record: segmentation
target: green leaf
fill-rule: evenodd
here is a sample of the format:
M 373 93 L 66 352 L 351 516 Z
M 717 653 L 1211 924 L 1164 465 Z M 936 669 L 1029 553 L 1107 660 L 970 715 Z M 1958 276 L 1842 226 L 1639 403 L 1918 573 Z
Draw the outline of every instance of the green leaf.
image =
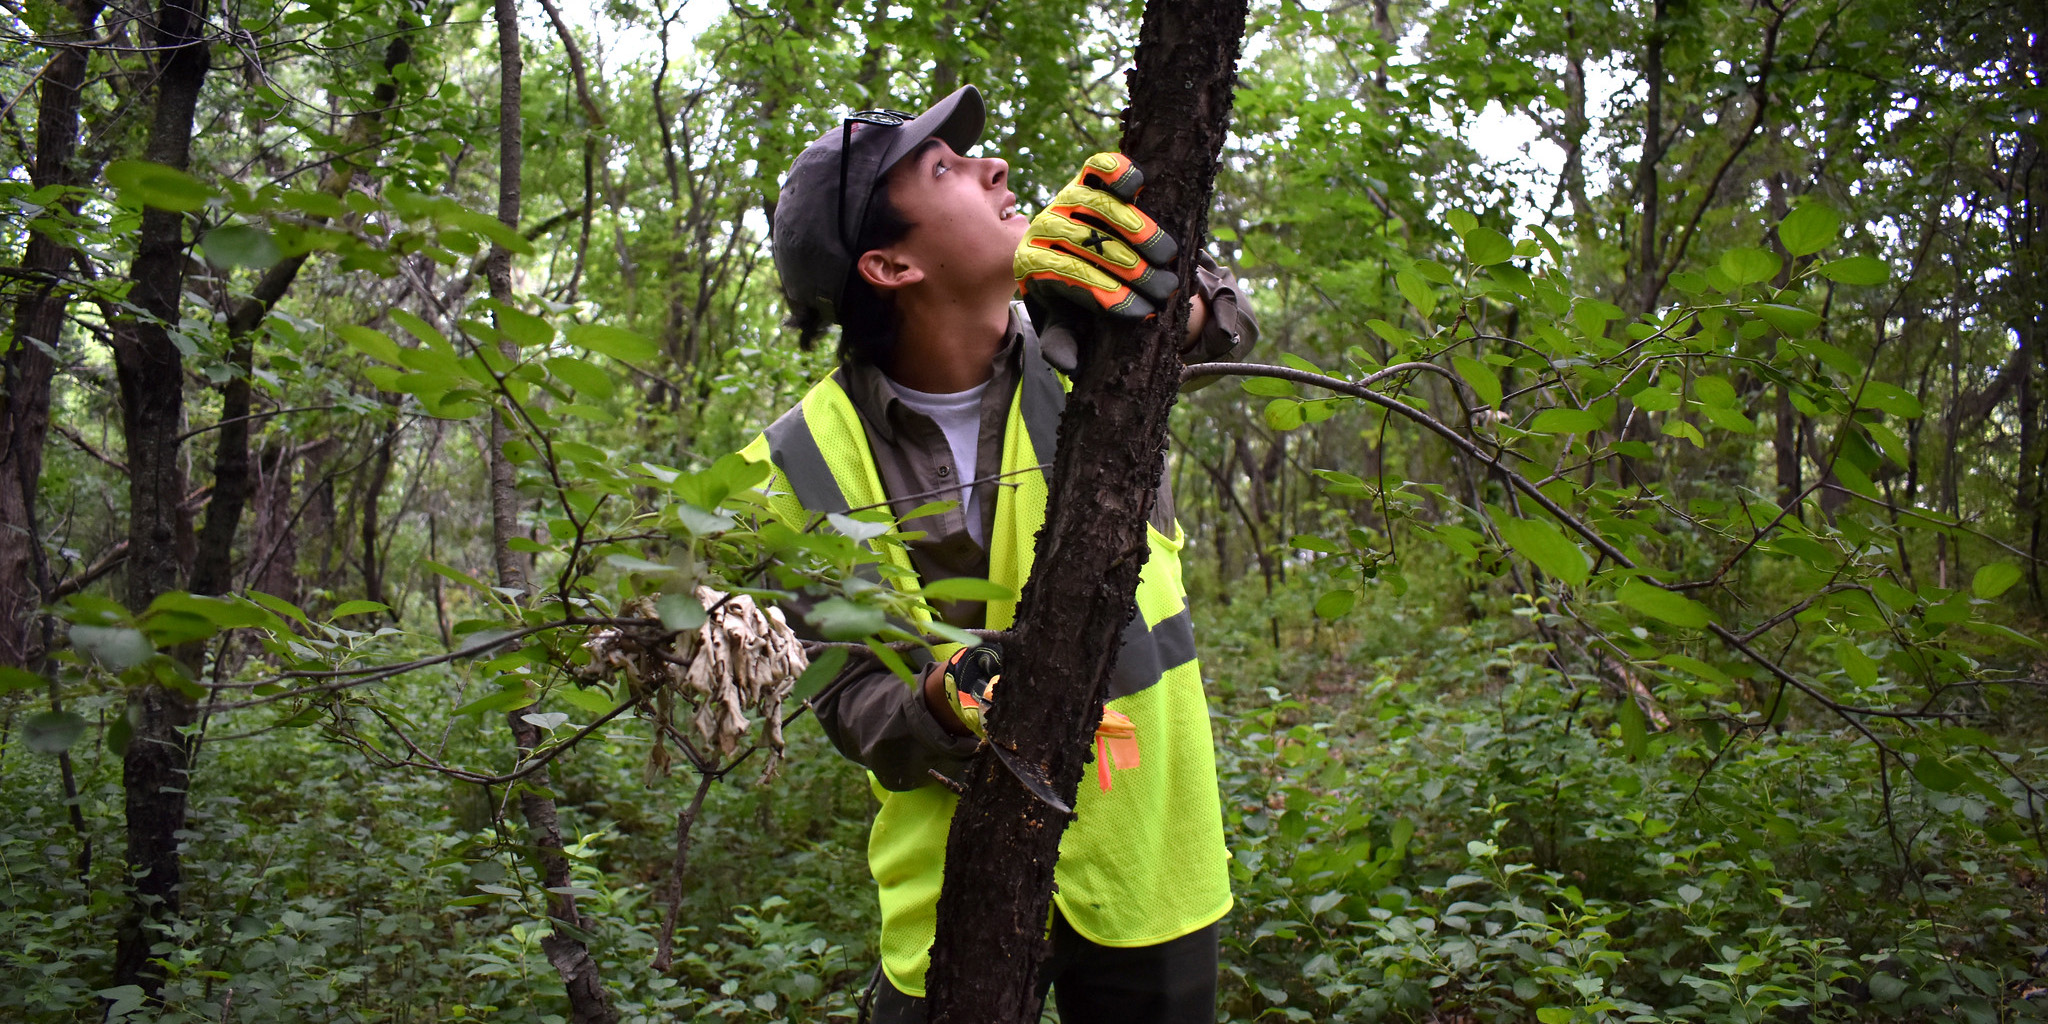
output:
M 207 232 L 199 244 L 207 260 L 219 267 L 262 269 L 275 265 L 283 256 L 275 240 L 268 231 L 250 225 L 226 225 Z
M 258 591 L 246 591 L 246 597 L 253 602 L 277 614 L 294 620 L 310 629 L 312 625 L 307 616 L 295 605 L 283 599 Z M 432 568 L 438 564 L 422 559 L 422 563 Z M 471 586 L 481 586 L 469 580 Z
M 1821 322 L 1822 318 L 1817 314 L 1799 307 L 1772 303 L 1755 303 L 1744 307 L 1785 335 L 1799 335 L 1811 330 Z
M 389 315 L 400 327 L 419 340 L 423 345 L 453 355 L 453 348 L 443 333 L 416 315 L 405 310 L 396 308 L 389 310 Z
M 1479 227 L 1465 234 L 1463 239 L 1466 259 L 1479 266 L 1488 266 L 1505 262 L 1513 256 L 1513 245 L 1504 235 L 1489 228 Z
M 838 675 L 850 655 L 844 648 L 829 648 L 809 665 L 793 684 L 790 699 L 798 704 L 813 696 Z
M 128 1014 L 141 1007 L 149 996 L 139 985 L 125 985 L 96 991 L 93 995 L 108 1002 L 104 1012 L 106 1020 L 124 1020 Z
M 1810 353 L 1819 362 L 1853 380 L 1860 378 L 1864 375 L 1865 365 L 1854 356 L 1835 346 L 1819 341 L 1806 340 L 1799 343 L 1799 348 Z
M 1678 408 L 1680 403 L 1677 395 L 1656 387 L 1645 387 L 1628 398 L 1639 409 L 1646 412 L 1665 412 Z
M 1244 379 L 1240 385 L 1245 394 L 1262 397 L 1288 397 L 1297 394 L 1293 382 L 1271 377 L 1254 376 Z
M 1694 380 L 1694 394 L 1703 405 L 1710 406 L 1731 407 L 1737 404 L 1739 396 L 1732 384 L 1723 377 L 1711 375 L 1703 375 Z
M 336 607 L 331 614 L 331 618 L 337 619 L 352 615 L 365 614 L 389 611 L 389 606 L 380 602 L 365 600 L 351 600 Z
M 1491 367 L 1477 359 L 1461 355 L 1453 357 L 1453 364 L 1457 372 L 1472 388 L 1483 404 L 1488 407 L 1499 407 L 1503 397 L 1503 386 Z
M 1855 644 L 1844 638 L 1836 644 L 1837 659 L 1850 679 L 1859 685 L 1867 687 L 1876 685 L 1878 674 L 1878 663 Z
M 836 532 L 858 543 L 870 540 L 888 533 L 894 528 L 893 524 L 885 519 L 864 519 L 840 513 L 828 513 L 826 518 L 829 526 Z
M 665 593 L 656 600 L 656 610 L 664 626 L 672 631 L 687 632 L 700 629 L 708 619 L 707 610 L 695 595 L 679 593 Z
M 28 717 L 23 724 L 24 740 L 29 749 L 37 753 L 56 754 L 68 751 L 83 734 L 87 724 L 82 716 L 70 711 L 44 711 Z
M 1588 410 L 1568 408 L 1551 408 L 1540 411 L 1533 419 L 1528 428 L 1533 432 L 1555 434 L 1585 434 L 1602 429 L 1606 422 L 1599 416 Z
M 929 602 L 950 601 L 993 601 L 1000 602 L 1017 600 L 1017 595 L 1010 588 L 987 580 L 970 577 L 954 577 L 934 581 L 922 587 L 922 594 Z
M 1422 278 L 1412 271 L 1401 271 L 1396 274 L 1396 285 L 1401 294 L 1420 311 L 1421 315 L 1426 319 L 1432 316 L 1436 308 L 1437 301 L 1434 292 Z
M 1615 596 L 1620 602 L 1644 614 L 1682 628 L 1704 628 L 1711 619 L 1706 607 L 1679 594 L 1659 588 L 1639 580 L 1630 580 L 1620 587 Z
M 1885 282 L 1890 276 L 1890 267 L 1883 261 L 1873 256 L 1853 256 L 1821 264 L 1816 270 L 1821 276 L 1838 283 L 1850 285 L 1876 285 Z
M 1967 780 L 1965 774 L 1930 755 L 1921 754 L 1912 765 L 1912 774 L 1926 788 L 1935 792 L 1950 792 L 1962 786 Z
M 1506 542 L 1545 573 L 1569 585 L 1581 586 L 1588 580 L 1590 564 L 1585 553 L 1556 526 L 1543 520 L 1503 517 L 1495 518 L 1494 525 Z
M 1560 1007 L 1543 1007 L 1536 1010 L 1537 1018 L 1540 1024 L 1570 1024 L 1573 1018 L 1574 1011 L 1568 1008 Z
M 1633 695 L 1625 695 L 1621 700 L 1617 715 L 1622 734 L 1624 752 L 1630 760 L 1640 759 L 1647 753 L 1648 739 L 1647 721 L 1642 709 Z
M 1333 620 L 1348 614 L 1356 604 L 1358 596 L 1356 592 L 1348 589 L 1339 589 L 1323 594 L 1314 604 L 1313 612 L 1317 617 L 1327 620 Z
M 1988 600 L 1997 598 L 2023 579 L 2022 570 L 2008 562 L 1997 562 L 1980 567 L 1974 575 L 1971 586 L 1972 592 L 1978 598 Z
M 554 327 L 542 318 L 504 304 L 500 304 L 494 309 L 497 328 L 520 347 L 534 347 L 551 343 L 555 337 Z
M 552 696 L 587 714 L 601 716 L 612 711 L 616 704 L 611 697 L 599 690 L 572 686 L 564 686 L 552 691 Z
M 1808 202 L 1788 214 L 1778 225 L 1778 240 L 1792 256 L 1800 256 L 1817 252 L 1835 240 L 1839 229 L 1840 217 L 1834 210 L 1818 202 Z
M 535 703 L 536 699 L 528 695 L 521 686 L 492 693 L 456 708 L 452 714 L 459 715 L 478 715 L 501 710 L 507 711 L 529 706 Z
M 1690 423 L 1680 419 L 1672 419 L 1664 422 L 1660 427 L 1661 432 L 1669 436 L 1681 437 L 1691 442 L 1696 447 L 1705 447 L 1705 439 L 1698 429 Z
M 657 574 L 668 574 L 676 571 L 675 567 L 662 563 L 624 554 L 611 554 L 606 557 L 606 563 L 625 572 Z
M 340 325 L 333 328 L 334 333 L 351 347 L 375 359 L 393 366 L 404 366 L 401 349 L 388 335 L 370 328 L 357 325 Z
M 583 324 L 570 327 L 567 332 L 567 339 L 572 344 L 625 362 L 636 363 L 654 360 L 661 352 L 654 343 L 638 333 L 616 327 L 597 324 Z
M 19 668 L 7 666 L 0 666 L 0 695 L 17 690 L 39 689 L 47 685 L 48 680 L 34 672 Z
M 85 653 L 112 671 L 120 672 L 146 661 L 156 653 L 155 648 L 141 631 L 124 627 L 99 627 L 75 625 L 69 630 L 72 647 Z
M 1745 434 L 1752 433 L 1757 429 L 1755 423 L 1739 410 L 1731 406 L 1705 405 L 1702 410 L 1705 416 L 1717 426 L 1732 432 Z
M 843 641 L 862 640 L 881 630 L 885 624 L 885 616 L 881 609 L 857 604 L 844 598 L 835 597 L 819 602 L 805 618 L 828 640 Z
M 1264 420 L 1269 427 L 1277 431 L 1290 431 L 1304 425 L 1303 403 L 1295 399 L 1279 398 L 1268 403 L 1263 412 Z
M 1689 673 L 1716 685 L 1725 687 L 1731 684 L 1729 677 L 1718 669 L 1703 661 L 1685 655 L 1666 655 L 1660 659 L 1665 664 Z
M 1888 974 L 1877 973 L 1870 976 L 1867 983 L 1872 999 L 1881 1002 L 1892 1002 L 1898 1000 L 1910 987 L 1905 981 Z
M 1593 299 L 1581 297 L 1573 304 L 1573 324 L 1590 339 L 1604 336 L 1608 323 L 1624 317 L 1624 311 L 1616 305 Z
M 1724 253 L 1719 264 L 1721 271 L 1738 285 L 1749 285 L 1767 281 L 1776 275 L 1782 264 L 1781 258 L 1774 252 L 1757 248 L 1737 248 Z
M 450 226 L 484 236 L 500 247 L 512 253 L 523 255 L 534 252 L 534 246 L 518 232 L 493 216 L 460 208 L 442 213 L 441 219 Z
M 600 367 L 580 359 L 568 357 L 554 357 L 544 360 L 548 370 L 557 378 L 584 395 L 602 399 L 610 399 L 615 393 L 615 383 L 610 374 Z
M 107 165 L 103 173 L 106 180 L 119 191 L 123 199 L 173 212 L 189 212 L 202 209 L 214 195 L 214 190 L 201 183 L 185 172 L 163 165 L 141 160 L 117 160 Z
M 275 620 L 260 609 L 244 601 L 195 595 L 179 591 L 173 591 L 157 596 L 145 613 L 145 617 L 161 611 L 173 612 L 197 616 L 221 628 L 261 627 L 272 624 Z
M 1897 386 L 1881 381 L 1873 380 L 1866 382 L 1858 399 L 1859 407 L 1874 408 L 1905 419 L 1915 419 L 1923 415 L 1924 409 L 1917 397 Z

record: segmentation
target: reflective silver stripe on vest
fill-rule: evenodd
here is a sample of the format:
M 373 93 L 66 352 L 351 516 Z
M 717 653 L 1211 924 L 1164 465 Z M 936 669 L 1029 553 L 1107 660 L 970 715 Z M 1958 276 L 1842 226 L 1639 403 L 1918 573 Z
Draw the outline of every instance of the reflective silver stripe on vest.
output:
M 784 475 L 801 505 L 813 513 L 842 512 L 849 507 L 837 482 L 806 422 L 802 403 L 780 416 L 764 433 L 770 445 L 771 459 Z
M 1148 629 L 1141 614 L 1134 615 L 1120 636 L 1120 648 L 1106 699 L 1115 699 L 1137 693 L 1159 682 L 1166 671 L 1196 659 L 1190 610 L 1186 608 Z M 1068 397 L 1053 367 L 1045 361 L 1035 340 L 1027 338 L 1020 396 L 1023 419 L 1038 461 L 1048 466 L 1055 460 L 1058 426 Z
M 1121 646 L 1105 699 L 1115 699 L 1139 692 L 1159 682 L 1165 672 L 1196 659 L 1191 610 L 1183 606 L 1181 611 L 1147 630 L 1142 613 L 1135 615 L 1120 637 Z

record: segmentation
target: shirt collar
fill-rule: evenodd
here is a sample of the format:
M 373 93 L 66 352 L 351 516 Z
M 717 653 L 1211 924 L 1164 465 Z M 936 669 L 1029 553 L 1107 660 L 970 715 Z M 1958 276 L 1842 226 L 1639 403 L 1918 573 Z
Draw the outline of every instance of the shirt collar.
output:
M 886 444 L 898 444 L 896 417 L 910 412 L 880 369 L 864 361 L 844 363 L 835 374 L 841 387 L 869 425 Z M 1033 330 L 1020 304 L 1011 303 L 1010 320 L 1005 341 L 992 360 L 991 384 L 1003 392 L 1011 389 L 1016 381 L 1018 354 L 1022 351 L 1024 339 L 1033 335 Z

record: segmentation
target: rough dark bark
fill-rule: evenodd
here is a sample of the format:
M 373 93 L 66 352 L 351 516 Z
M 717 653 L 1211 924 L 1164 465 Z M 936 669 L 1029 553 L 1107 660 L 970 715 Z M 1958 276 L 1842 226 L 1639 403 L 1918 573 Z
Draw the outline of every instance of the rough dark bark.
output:
M 586 929 L 573 896 L 551 891 L 547 898 L 554 929 L 540 941 L 544 954 L 562 977 L 570 1003 L 572 1024 L 614 1024 L 618 1019 L 596 965 L 585 944 L 566 929 L 582 932 Z M 546 887 L 553 890 L 571 886 L 573 879 L 564 848 L 556 805 L 551 796 L 549 769 L 543 767 L 517 784 L 519 801 Z M 534 709 L 513 710 L 507 718 L 522 758 L 541 742 L 540 729 L 525 719 Z
M 113 344 L 130 478 L 130 516 L 124 599 L 136 611 L 181 582 L 190 533 L 180 459 L 184 374 L 179 351 L 168 336 L 167 325 L 177 321 L 187 262 L 184 214 L 146 206 L 142 214 L 127 303 L 138 311 L 113 321 Z M 148 962 L 157 924 L 178 914 L 181 873 L 178 833 L 185 825 L 188 750 L 183 729 L 194 720 L 193 702 L 181 693 L 153 684 L 130 691 L 130 715 L 135 726 L 124 756 L 128 867 L 134 878 L 133 904 L 119 932 L 114 969 L 114 985 L 137 985 L 153 998 L 163 980 Z M 143 158 L 183 170 L 189 161 L 194 114 L 209 62 L 204 0 L 163 0 L 146 35 L 155 59 L 156 94 Z
M 1643 134 L 1636 186 L 1639 222 L 1634 272 L 1640 276 L 1632 284 L 1630 297 L 1638 314 L 1654 309 L 1661 284 L 1658 277 L 1663 255 L 1659 237 L 1660 169 L 1664 146 L 1663 104 L 1665 77 L 1663 58 L 1669 23 L 1667 0 L 1654 0 L 1652 21 L 1646 37 L 1643 70 L 1646 92 Z
M 51 584 L 49 569 L 43 557 L 36 505 L 43 449 L 49 431 L 50 391 L 69 292 L 56 279 L 70 265 L 75 252 L 57 240 L 65 233 L 61 228 L 47 233 L 31 229 L 21 268 L 30 282 L 15 304 L 12 335 L 0 360 L 0 665 L 24 667 L 45 648 L 35 611 L 46 601 Z M 85 80 L 90 50 L 75 46 L 58 46 L 41 76 L 32 182 L 36 188 L 78 184 L 80 176 L 73 164 L 80 136 L 80 94 Z M 59 37 L 87 38 L 103 5 L 82 0 L 69 6 L 73 25 Z M 63 211 L 74 214 L 80 204 L 74 199 L 59 204 Z
M 1075 797 L 1118 648 L 1119 633 L 1135 612 L 1134 593 L 1147 553 L 1145 528 L 1162 470 L 1168 417 L 1180 385 L 1180 361 L 1172 339 L 1185 330 L 1185 305 L 1170 300 L 1167 313 L 1141 325 L 1104 323 L 1083 357 L 1059 431 L 1046 523 L 1037 540 L 1034 572 L 1020 599 L 1016 642 L 1006 645 L 1008 686 L 991 720 L 991 742 L 1042 768 L 1066 801 Z M 977 865 L 971 876 L 949 872 L 938 905 L 937 935 L 927 980 L 933 1022 L 1026 1022 L 1035 1011 L 1035 982 L 1060 840 L 1069 819 L 1040 803 L 986 750 L 966 771 L 967 789 L 954 818 L 946 852 L 947 863 Z M 1148 174 L 1140 204 L 1182 243 L 1181 281 L 1194 281 L 1192 255 L 1203 247 L 1214 176 L 1227 128 L 1247 8 L 1243 0 L 1152 0 L 1145 9 L 1120 148 Z
M 521 205 L 522 147 L 522 65 L 516 0 L 495 0 L 501 76 L 499 123 L 499 221 L 518 231 Z M 593 958 L 579 937 L 585 930 L 573 896 L 557 892 L 549 894 L 549 912 L 554 926 L 542 942 L 543 950 L 564 981 L 572 1024 L 613 1024 L 618 1018 Z M 514 470 L 503 449 L 511 434 L 511 409 L 495 408 L 490 418 L 489 478 L 493 553 L 500 587 L 524 591 L 528 584 L 525 562 L 508 546 L 518 531 Z M 519 802 L 548 888 L 557 890 L 570 884 L 570 867 L 564 854 L 557 808 L 550 794 L 548 769 L 542 768 L 519 784 Z M 485 272 L 492 298 L 508 306 L 513 300 L 510 251 L 495 245 L 487 258 Z M 522 758 L 540 742 L 539 728 L 524 719 L 534 708 L 513 710 L 507 720 Z M 517 351 L 507 342 L 500 346 L 508 358 L 516 359 Z
M 365 600 L 385 603 L 383 560 L 388 551 L 380 550 L 380 512 L 381 499 L 389 481 L 396 445 L 397 425 L 396 420 L 385 430 L 371 463 L 370 478 L 365 488 L 359 534 L 362 547 L 360 560 Z
M 495 0 L 501 74 L 499 120 L 499 220 L 513 231 L 519 227 L 523 165 L 522 64 L 516 0 Z M 521 590 L 527 585 L 524 563 L 508 545 L 517 532 L 518 497 L 515 488 L 515 469 L 503 449 L 510 437 L 510 410 L 495 409 L 490 419 L 488 464 L 494 559 L 500 586 Z M 485 275 L 492 298 L 503 303 L 512 302 L 511 251 L 495 243 L 485 261 Z M 505 353 L 516 358 L 516 348 Z

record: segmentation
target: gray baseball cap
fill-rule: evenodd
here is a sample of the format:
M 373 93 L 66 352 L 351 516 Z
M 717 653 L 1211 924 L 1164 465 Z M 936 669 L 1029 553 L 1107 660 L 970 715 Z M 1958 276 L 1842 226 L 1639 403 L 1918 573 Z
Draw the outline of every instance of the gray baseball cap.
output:
M 881 177 L 931 137 L 941 139 L 957 152 L 964 152 L 979 140 L 986 120 L 982 98 L 974 86 L 964 86 L 917 115 L 884 110 L 856 112 L 809 145 L 794 161 L 781 188 L 771 231 L 773 257 L 792 311 L 817 308 L 828 322 L 837 323 L 840 301 L 858 253 L 850 251 L 869 221 L 871 199 Z

